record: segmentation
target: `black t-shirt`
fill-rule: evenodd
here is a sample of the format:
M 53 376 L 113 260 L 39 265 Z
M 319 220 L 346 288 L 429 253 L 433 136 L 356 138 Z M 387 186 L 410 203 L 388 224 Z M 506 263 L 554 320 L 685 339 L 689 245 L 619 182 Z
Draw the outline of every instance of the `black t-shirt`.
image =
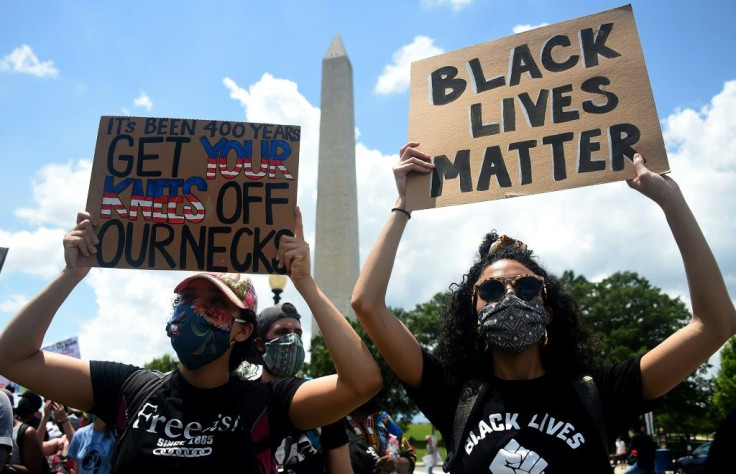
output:
M 606 451 L 595 424 L 578 396 L 571 380 L 550 375 L 546 375 L 535 379 L 511 381 L 490 377 L 490 384 L 480 416 L 468 420 L 469 434 L 461 441 L 457 461 L 462 467 L 462 472 L 473 473 L 542 472 L 549 474 L 577 472 L 589 474 L 611 472 Z M 614 439 L 616 434 L 626 430 L 637 416 L 650 408 L 642 399 L 639 362 L 637 358 L 591 372 L 598 389 L 603 407 L 609 439 Z M 410 398 L 414 400 L 425 415 L 447 439 L 451 434 L 453 419 L 463 383 L 454 378 L 435 357 L 425 352 L 421 386 L 417 389 L 405 387 Z M 497 411 L 492 407 L 503 407 Z
M 337 422 L 312 430 L 288 436 L 284 439 L 275 453 L 275 460 L 283 469 L 283 474 L 318 474 L 327 473 L 327 465 L 326 456 L 328 451 L 348 444 L 347 424 L 344 418 Z
M 114 468 L 117 473 L 155 472 L 159 474 L 170 472 L 180 474 L 186 473 L 221 472 L 266 473 L 275 472 L 271 455 L 280 440 L 294 430 L 288 418 L 288 410 L 294 393 L 304 380 L 292 378 L 266 383 L 231 378 L 227 384 L 211 389 L 200 389 L 188 384 L 177 369 L 127 421 L 129 433 L 116 445 L 117 456 Z M 128 377 L 143 369 L 128 365 L 111 362 L 92 361 L 90 366 L 95 405 L 92 412 L 111 426 L 121 426 L 125 407 L 121 400 L 123 384 Z M 265 390 L 265 397 L 255 397 L 256 390 Z M 244 412 L 254 421 L 246 422 Z M 254 406 L 253 397 L 262 400 Z M 271 450 L 262 450 L 263 444 Z

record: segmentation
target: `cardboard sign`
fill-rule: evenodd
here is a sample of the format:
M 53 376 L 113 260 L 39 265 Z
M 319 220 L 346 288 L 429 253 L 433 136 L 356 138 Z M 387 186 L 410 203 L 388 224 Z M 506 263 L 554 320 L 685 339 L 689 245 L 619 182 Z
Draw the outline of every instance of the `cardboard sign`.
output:
M 276 273 L 276 256 L 281 235 L 293 235 L 297 187 L 300 137 L 300 127 L 296 126 L 188 119 L 103 116 L 100 122 L 86 210 L 98 221 L 97 229 L 100 242 L 96 256 L 87 258 L 85 264 L 103 267 L 249 273 Z
M 414 210 L 533 194 L 627 179 L 635 176 L 632 161 L 634 153 L 639 152 L 645 157 L 650 170 L 660 173 L 669 171 L 663 139 L 632 11 L 631 5 L 552 25 L 412 63 L 409 132 L 409 139 L 421 143 L 419 149 L 431 156 L 436 169 L 428 175 L 413 175 L 407 187 L 407 207 Z
M 41 348 L 44 351 L 57 353 L 70 356 L 70 357 L 81 358 L 79 346 L 78 338 L 79 337 L 75 336 L 68 339 L 61 341 L 55 343 Z

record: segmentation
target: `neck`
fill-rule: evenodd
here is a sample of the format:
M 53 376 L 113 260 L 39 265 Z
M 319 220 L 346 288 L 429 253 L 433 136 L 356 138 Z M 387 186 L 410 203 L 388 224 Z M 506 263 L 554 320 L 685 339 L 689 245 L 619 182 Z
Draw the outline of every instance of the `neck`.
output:
M 198 388 L 208 389 L 218 387 L 227 383 L 230 377 L 228 366 L 230 350 L 224 355 L 212 362 L 194 370 L 190 370 L 180 364 L 180 372 L 183 378 L 191 385 Z
M 518 354 L 509 354 L 494 348 L 491 348 L 493 360 L 493 372 L 496 377 L 506 380 L 527 380 L 537 378 L 545 374 L 546 372 L 542 363 L 539 346 L 535 345 Z

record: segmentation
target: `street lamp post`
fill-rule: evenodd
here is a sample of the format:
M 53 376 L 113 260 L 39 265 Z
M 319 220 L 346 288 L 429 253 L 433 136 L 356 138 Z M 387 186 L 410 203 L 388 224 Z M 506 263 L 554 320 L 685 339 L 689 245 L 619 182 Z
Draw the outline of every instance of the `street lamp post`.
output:
M 287 276 L 282 274 L 271 274 L 269 277 L 269 284 L 272 290 L 274 297 L 273 295 L 274 304 L 278 304 L 280 300 L 280 295 L 285 287 L 288 281 Z

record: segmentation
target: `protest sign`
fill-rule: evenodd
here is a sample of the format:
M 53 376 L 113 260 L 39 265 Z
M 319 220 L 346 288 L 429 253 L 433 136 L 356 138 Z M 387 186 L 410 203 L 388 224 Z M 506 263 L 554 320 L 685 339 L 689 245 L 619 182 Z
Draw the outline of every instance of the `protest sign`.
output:
M 649 169 L 662 174 L 669 170 L 663 139 L 631 6 L 627 6 L 540 28 L 412 63 L 409 132 L 409 139 L 421 143 L 419 149 L 431 156 L 436 168 L 429 174 L 412 176 L 407 186 L 407 209 L 414 210 L 533 194 L 633 178 L 633 155 L 638 152 L 645 156 Z
M 55 343 L 41 348 L 41 350 L 51 352 L 62 354 L 77 358 L 81 358 L 79 346 L 78 338 L 79 337 L 75 336 L 62 341 L 60 341 Z
M 293 234 L 298 175 L 300 127 L 296 126 L 190 119 L 103 116 L 100 121 L 86 210 L 98 221 L 99 253 L 84 260 L 87 265 L 105 267 L 250 273 L 276 273 L 276 258 L 280 237 Z

